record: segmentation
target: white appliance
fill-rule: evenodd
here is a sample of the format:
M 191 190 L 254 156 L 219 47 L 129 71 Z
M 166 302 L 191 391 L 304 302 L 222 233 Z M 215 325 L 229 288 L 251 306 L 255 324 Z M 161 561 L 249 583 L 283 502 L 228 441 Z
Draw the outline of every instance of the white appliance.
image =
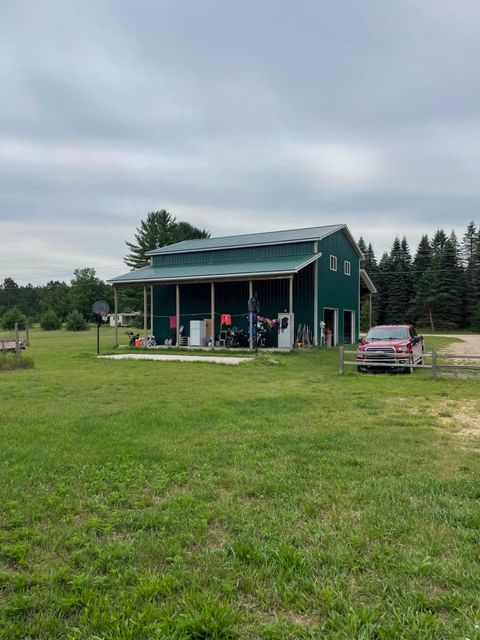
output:
M 292 348 L 294 341 L 294 313 L 279 313 L 278 316 L 279 323 L 278 342 L 278 348 L 283 348 L 288 349 Z
M 190 323 L 190 346 L 200 346 L 204 347 L 207 345 L 206 328 L 206 324 L 205 320 L 191 320 Z

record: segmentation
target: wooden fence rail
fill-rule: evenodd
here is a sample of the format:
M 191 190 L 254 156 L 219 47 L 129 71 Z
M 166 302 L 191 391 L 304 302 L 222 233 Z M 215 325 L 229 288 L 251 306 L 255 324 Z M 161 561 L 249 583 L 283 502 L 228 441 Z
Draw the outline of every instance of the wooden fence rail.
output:
M 413 362 L 413 355 L 408 356 L 408 362 L 403 364 L 388 362 L 384 361 L 390 354 L 386 355 L 384 351 L 368 351 L 369 358 L 365 360 L 365 351 L 350 351 L 341 346 L 339 350 L 339 372 L 342 376 L 345 370 L 345 366 L 350 366 L 370 368 L 401 369 L 431 369 L 433 379 L 437 380 L 439 376 L 439 370 L 454 369 L 472 371 L 480 371 L 480 365 L 468 365 L 456 363 L 449 364 L 437 361 L 439 357 L 436 347 L 430 352 L 423 353 L 423 362 L 419 364 Z M 480 355 L 458 355 L 446 353 L 441 353 L 441 359 L 472 360 L 476 360 L 480 361 Z M 360 355 L 364 356 L 363 360 L 347 360 L 345 356 L 349 355 Z M 431 364 L 425 364 L 425 358 L 431 358 Z

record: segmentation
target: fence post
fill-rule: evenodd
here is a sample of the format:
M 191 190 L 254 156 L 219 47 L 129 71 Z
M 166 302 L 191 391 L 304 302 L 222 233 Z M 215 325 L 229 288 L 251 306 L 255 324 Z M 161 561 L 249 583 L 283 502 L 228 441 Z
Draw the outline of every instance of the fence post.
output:
M 25 332 L 26 340 L 26 346 L 30 346 L 29 337 L 29 326 L 27 322 L 26 327 L 26 334 Z
M 15 348 L 16 356 L 19 357 L 21 353 L 20 346 L 19 334 L 19 330 L 18 323 L 15 323 Z
M 342 375 L 344 374 L 344 347 L 342 344 L 339 349 L 339 374 Z
M 438 361 L 437 349 L 435 347 L 433 348 L 432 349 L 432 377 L 434 380 L 438 380 L 438 371 L 437 367 Z

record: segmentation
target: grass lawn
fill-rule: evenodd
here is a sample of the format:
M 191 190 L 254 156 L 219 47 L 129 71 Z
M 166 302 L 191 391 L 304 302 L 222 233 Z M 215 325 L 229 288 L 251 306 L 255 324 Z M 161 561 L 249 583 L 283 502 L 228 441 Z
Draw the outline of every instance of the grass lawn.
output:
M 338 375 L 336 349 L 281 354 L 234 367 L 197 363 L 96 360 L 94 331 L 80 334 L 32 331 L 33 370 L 0 371 L 0 639 L 89 640 L 216 639 L 480 639 L 480 528 L 479 415 L 480 380 L 445 377 L 434 383 L 426 370 L 409 375 L 360 375 L 349 369 L 343 377 Z M 102 347 L 111 351 L 114 333 L 102 328 Z M 427 350 L 451 339 L 427 339 Z

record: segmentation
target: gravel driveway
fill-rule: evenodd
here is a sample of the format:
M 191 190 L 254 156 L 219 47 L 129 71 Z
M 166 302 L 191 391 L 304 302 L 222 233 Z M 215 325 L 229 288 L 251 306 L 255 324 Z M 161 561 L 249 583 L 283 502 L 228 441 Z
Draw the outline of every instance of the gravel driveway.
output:
M 476 355 L 480 356 L 480 334 L 476 335 L 472 335 L 442 334 L 422 334 L 426 337 L 436 337 L 457 338 L 463 341 L 454 343 L 453 343 L 441 349 L 445 352 L 457 355 Z

